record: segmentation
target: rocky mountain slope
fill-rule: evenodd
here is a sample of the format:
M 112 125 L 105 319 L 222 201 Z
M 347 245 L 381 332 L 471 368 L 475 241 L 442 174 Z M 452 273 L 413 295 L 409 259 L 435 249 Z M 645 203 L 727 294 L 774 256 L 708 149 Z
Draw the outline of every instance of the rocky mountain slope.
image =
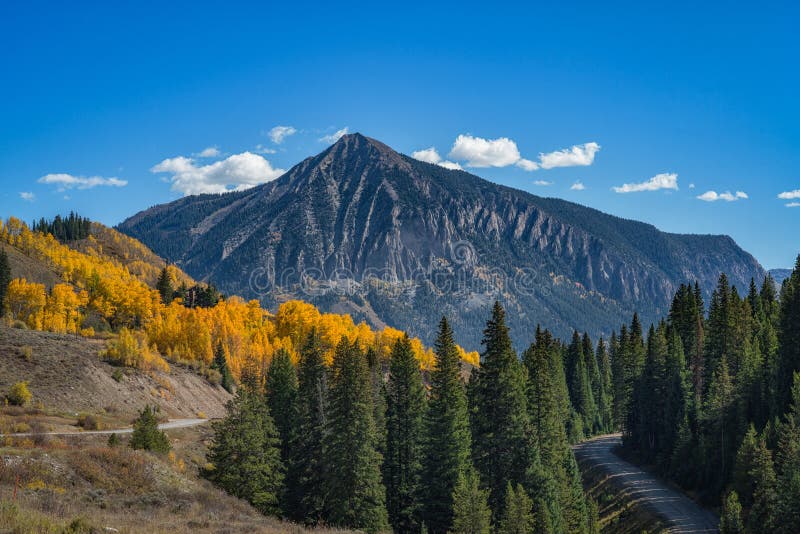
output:
M 122 223 L 118 229 L 138 239 L 197 279 L 211 281 L 225 292 L 257 298 L 269 306 L 287 298 L 303 298 L 331 311 L 348 312 L 375 325 L 389 324 L 431 341 L 439 316 L 449 315 L 461 344 L 476 349 L 491 302 L 497 298 L 506 305 L 518 349 L 528 344 L 538 322 L 565 336 L 574 328 L 598 335 L 620 325 L 637 309 L 647 322 L 665 314 L 674 291 L 681 282 L 696 281 L 709 290 L 723 270 L 740 287 L 766 274 L 757 261 L 726 236 L 668 234 L 648 224 L 618 218 L 560 199 L 544 198 L 487 181 L 466 172 L 450 170 L 401 155 L 382 143 L 359 134 L 347 135 L 316 157 L 307 158 L 275 181 L 241 192 L 188 197 L 141 212 Z

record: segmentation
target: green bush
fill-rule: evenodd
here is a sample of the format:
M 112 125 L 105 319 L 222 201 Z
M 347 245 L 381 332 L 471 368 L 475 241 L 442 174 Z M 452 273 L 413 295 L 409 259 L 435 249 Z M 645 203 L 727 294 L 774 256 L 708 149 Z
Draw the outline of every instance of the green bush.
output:
M 169 440 L 165 433 L 158 429 L 158 425 L 156 414 L 158 411 L 158 407 L 154 407 L 146 406 L 140 413 L 139 417 L 134 422 L 134 430 L 129 444 L 131 448 L 145 450 L 162 453 L 166 453 L 170 451 L 171 447 Z
M 28 387 L 28 382 L 22 381 L 23 382 L 18 382 L 11 387 L 7 396 L 8 402 L 13 405 L 18 406 L 23 406 L 30 402 L 32 395 Z

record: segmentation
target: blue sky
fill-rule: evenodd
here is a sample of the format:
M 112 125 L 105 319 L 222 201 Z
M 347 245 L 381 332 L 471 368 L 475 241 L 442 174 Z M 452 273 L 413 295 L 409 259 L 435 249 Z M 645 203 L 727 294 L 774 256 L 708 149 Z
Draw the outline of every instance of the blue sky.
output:
M 561 6 L 446 3 L 382 7 L 373 3 L 337 2 L 316 5 L 295 1 L 279 5 L 193 2 L 168 6 L 142 1 L 128 8 L 101 2 L 67 7 L 35 2 L 0 4 L 0 215 L 30 219 L 74 210 L 111 225 L 138 211 L 194 191 L 247 185 L 266 180 L 323 149 L 337 130 L 360 131 L 408 154 L 433 147 L 442 161 L 451 161 L 480 176 L 544 196 L 560 197 L 624 217 L 649 222 L 668 232 L 727 233 L 768 268 L 792 266 L 800 247 L 800 207 L 786 207 L 800 202 L 800 83 L 798 26 L 800 11 L 790 3 L 766 3 L 736 10 L 731 5 L 620 3 L 613 10 L 594 3 L 571 2 Z M 269 133 L 278 125 L 296 130 L 277 143 Z

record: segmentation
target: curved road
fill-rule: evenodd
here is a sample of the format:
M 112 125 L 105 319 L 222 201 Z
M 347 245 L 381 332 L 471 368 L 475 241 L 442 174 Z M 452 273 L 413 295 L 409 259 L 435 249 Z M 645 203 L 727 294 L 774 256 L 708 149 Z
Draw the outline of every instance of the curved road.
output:
M 637 504 L 648 507 L 669 525 L 668 531 L 676 533 L 718 533 L 719 517 L 700 506 L 684 494 L 670 487 L 655 476 L 618 457 L 613 451 L 621 442 L 621 436 L 616 434 L 597 437 L 573 447 L 577 458 L 591 465 L 602 469 L 636 500 Z
M 125 434 L 134 432 L 132 427 L 125 427 L 127 428 L 114 429 L 78 431 L 62 432 L 54 432 L 34 433 L 30 432 L 24 433 L 0 434 L 0 437 L 10 436 L 13 437 L 19 437 L 39 435 L 60 436 L 75 436 L 97 434 Z M 158 428 L 164 430 L 190 427 L 199 425 L 208 422 L 210 419 L 188 418 L 183 419 L 175 419 L 158 425 Z

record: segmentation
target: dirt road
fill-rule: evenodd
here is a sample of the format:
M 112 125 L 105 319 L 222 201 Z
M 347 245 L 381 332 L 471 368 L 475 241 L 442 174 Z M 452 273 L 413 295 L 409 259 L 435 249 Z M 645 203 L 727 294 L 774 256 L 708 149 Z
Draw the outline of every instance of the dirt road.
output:
M 680 533 L 718 533 L 718 516 L 701 507 L 684 494 L 670 487 L 655 476 L 618 457 L 613 451 L 622 442 L 619 434 L 598 437 L 577 445 L 574 449 L 577 458 L 581 461 L 585 461 L 594 467 L 601 468 L 632 496 L 638 505 L 649 507 L 669 525 L 669 532 Z
M 59 436 L 68 436 L 100 434 L 126 434 L 134 432 L 132 427 L 117 429 L 95 430 L 80 431 L 60 432 L 29 433 L 0 434 L 0 437 L 8 436 L 17 437 L 21 437 L 38 435 Z M 199 425 L 208 422 L 209 419 L 189 418 L 183 419 L 175 419 L 158 425 L 159 429 L 165 430 L 190 427 Z

